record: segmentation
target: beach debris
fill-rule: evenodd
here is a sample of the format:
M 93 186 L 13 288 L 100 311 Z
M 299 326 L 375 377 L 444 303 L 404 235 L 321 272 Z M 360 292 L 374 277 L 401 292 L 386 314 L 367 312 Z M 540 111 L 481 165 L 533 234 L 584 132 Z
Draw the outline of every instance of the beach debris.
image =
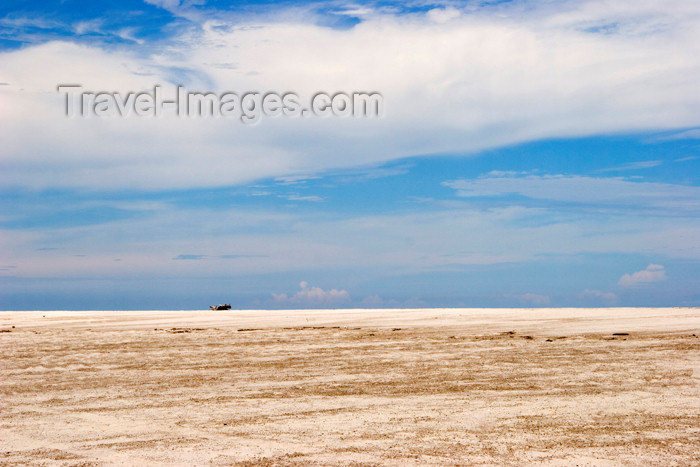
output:
M 231 305 L 229 304 L 220 304 L 216 306 L 210 306 L 210 309 L 213 311 L 231 310 Z
M 193 331 L 203 331 L 206 329 L 202 328 L 173 328 L 169 329 L 165 329 L 166 332 L 174 334 L 181 333 L 189 333 Z

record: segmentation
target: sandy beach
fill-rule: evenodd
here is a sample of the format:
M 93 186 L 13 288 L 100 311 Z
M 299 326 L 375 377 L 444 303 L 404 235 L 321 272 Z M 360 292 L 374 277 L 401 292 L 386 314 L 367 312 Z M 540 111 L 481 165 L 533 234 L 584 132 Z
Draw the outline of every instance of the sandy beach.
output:
M 71 311 L 0 312 L 1 392 L 0 465 L 660 465 L 700 465 L 700 310 L 695 308 L 471 309 L 228 311 Z

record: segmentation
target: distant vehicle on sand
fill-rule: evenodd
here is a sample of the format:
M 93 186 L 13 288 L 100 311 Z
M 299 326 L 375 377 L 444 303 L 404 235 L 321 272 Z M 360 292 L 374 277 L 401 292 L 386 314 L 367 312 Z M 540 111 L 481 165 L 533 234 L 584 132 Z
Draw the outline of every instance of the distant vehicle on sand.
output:
M 226 304 L 222 305 L 220 304 L 217 306 L 210 306 L 210 309 L 214 311 L 229 310 L 231 309 L 231 305 L 230 304 Z

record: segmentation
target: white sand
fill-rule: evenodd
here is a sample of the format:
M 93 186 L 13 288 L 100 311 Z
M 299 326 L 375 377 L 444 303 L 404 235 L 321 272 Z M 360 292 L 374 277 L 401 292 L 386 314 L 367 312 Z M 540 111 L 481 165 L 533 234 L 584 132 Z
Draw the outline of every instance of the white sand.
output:
M 487 309 L 231 311 L 0 312 L 1 384 L 0 465 L 596 465 L 700 465 L 700 310 L 687 308 L 615 309 Z
M 302 326 L 447 327 L 476 332 L 507 330 L 545 334 L 609 332 L 615 330 L 626 331 L 673 331 L 700 329 L 700 308 L 528 308 L 510 309 L 379 309 L 305 310 L 153 311 L 48 311 L 0 312 L 0 329 L 9 325 L 25 327 L 37 327 L 135 329 L 156 327 L 201 326 L 256 328 L 297 327 Z

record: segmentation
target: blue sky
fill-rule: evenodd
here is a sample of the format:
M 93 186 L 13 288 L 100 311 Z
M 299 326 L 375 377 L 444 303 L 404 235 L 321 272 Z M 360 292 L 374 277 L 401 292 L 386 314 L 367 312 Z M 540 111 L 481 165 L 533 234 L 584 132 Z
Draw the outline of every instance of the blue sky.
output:
M 229 302 L 236 308 L 383 307 L 700 306 L 700 5 L 690 1 L 637 5 L 622 1 L 544 2 L 182 2 L 168 0 L 144 2 L 5 2 L 0 9 L 0 193 L 0 309 L 194 309 Z M 384 97 L 385 113 L 380 119 L 267 119 L 250 126 L 226 119 L 146 118 L 66 118 L 56 85 L 77 82 L 89 90 L 138 91 L 181 84 L 192 90 L 295 92 L 305 97 L 319 91 L 379 91 Z

